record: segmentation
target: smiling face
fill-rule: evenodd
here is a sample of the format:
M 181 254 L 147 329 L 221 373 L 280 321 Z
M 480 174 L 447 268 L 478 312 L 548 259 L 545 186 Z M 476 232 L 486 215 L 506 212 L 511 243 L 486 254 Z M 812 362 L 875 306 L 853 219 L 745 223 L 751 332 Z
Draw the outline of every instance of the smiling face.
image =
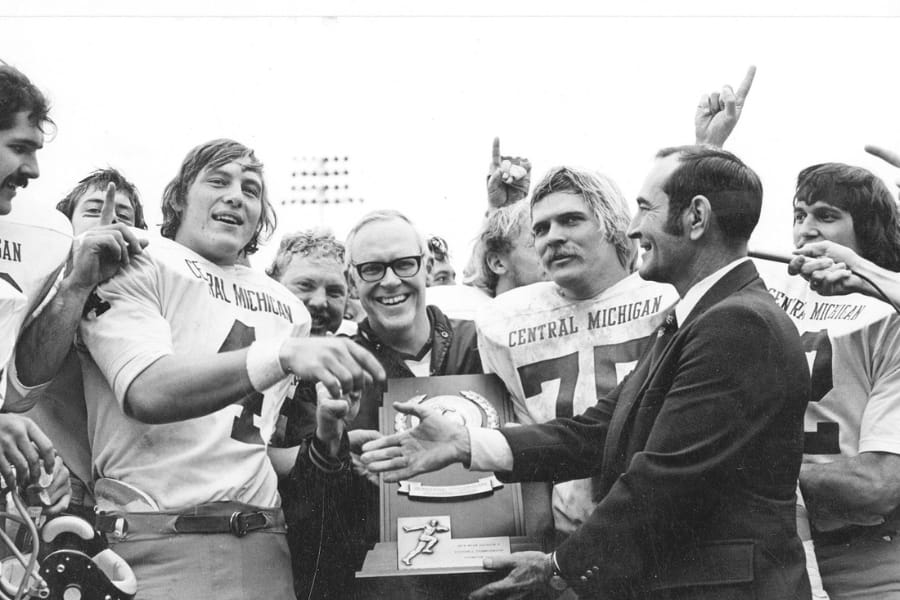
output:
M 859 254 L 860 250 L 854 227 L 853 219 L 850 213 L 838 207 L 819 200 L 810 205 L 797 200 L 794 205 L 793 238 L 796 247 L 801 247 L 807 243 L 826 240 L 845 246 Z
M 679 159 L 676 153 L 663 158 L 659 158 L 643 184 L 637 203 L 638 210 L 633 218 L 628 231 L 629 237 L 638 240 L 643 253 L 641 266 L 639 270 L 640 276 L 646 280 L 676 284 L 689 261 L 687 255 L 688 247 L 685 238 L 686 234 L 678 235 L 674 234 L 668 224 L 669 199 L 663 188 L 671 175 L 679 165 Z
M 73 226 L 74 234 L 78 235 L 98 225 L 106 194 L 105 188 L 101 189 L 93 185 L 80 197 L 75 200 L 71 221 Z M 135 210 L 130 200 L 123 192 L 117 192 L 115 196 L 115 218 L 113 222 L 123 223 L 129 226 L 135 226 Z
M 426 309 L 425 294 L 427 273 L 423 263 L 417 274 L 407 277 L 399 277 L 389 266 L 380 281 L 368 282 L 361 280 L 354 266 L 349 267 L 353 283 L 357 290 L 360 302 L 373 329 L 384 341 L 398 349 L 399 340 L 427 338 L 429 329 Z M 423 252 L 418 234 L 410 224 L 398 218 L 385 219 L 364 224 L 351 239 L 349 250 L 353 265 L 374 261 L 390 262 L 402 257 L 421 256 Z
M 248 160 L 240 159 L 212 169 L 202 169 L 189 187 L 180 225 L 175 235 L 175 240 L 212 262 L 221 266 L 229 266 L 235 264 L 241 251 L 253 237 L 260 218 L 263 183 L 260 174 L 251 168 Z
M 609 285 L 611 272 L 619 273 L 623 271 L 613 244 L 607 241 L 606 233 L 598 218 L 579 194 L 564 192 L 554 192 L 540 199 L 532 208 L 532 229 L 535 249 L 547 274 L 568 295 L 576 299 L 582 299 L 594 296 Z
M 341 324 L 348 297 L 348 288 L 342 264 L 333 258 L 322 258 L 307 256 L 294 255 L 279 281 L 299 298 L 307 308 L 312 319 L 311 335 L 323 335 L 328 332 L 336 332 Z
M 26 187 L 29 179 L 37 178 L 40 174 L 36 155 L 37 151 L 43 147 L 44 136 L 39 126 L 30 122 L 29 117 L 29 111 L 22 111 L 16 114 L 12 127 L 0 131 L 0 215 L 8 214 L 12 207 L 12 201 L 18 187 Z

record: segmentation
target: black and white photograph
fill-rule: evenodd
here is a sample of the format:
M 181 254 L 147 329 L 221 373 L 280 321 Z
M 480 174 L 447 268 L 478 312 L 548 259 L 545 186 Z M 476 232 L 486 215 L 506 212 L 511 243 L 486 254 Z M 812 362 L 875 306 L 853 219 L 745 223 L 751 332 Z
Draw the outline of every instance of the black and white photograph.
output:
M 0 599 L 528 599 L 541 600 L 900 599 L 900 80 L 897 75 L 900 8 L 887 1 L 762 3 L 732 7 L 713 2 L 358 2 L 14 2 L 0 9 Z

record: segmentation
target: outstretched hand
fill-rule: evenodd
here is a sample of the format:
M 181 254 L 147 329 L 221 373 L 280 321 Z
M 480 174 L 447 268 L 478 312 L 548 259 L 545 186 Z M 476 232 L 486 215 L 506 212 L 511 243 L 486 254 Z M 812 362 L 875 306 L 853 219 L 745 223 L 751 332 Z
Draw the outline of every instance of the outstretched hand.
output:
M 530 180 L 531 162 L 526 158 L 518 157 L 501 156 L 499 138 L 495 137 L 493 142 L 491 163 L 487 183 L 489 209 L 493 210 L 513 203 L 526 197 L 530 187 Z
M 469 600 L 479 600 L 487 598 L 509 598 L 513 599 L 526 597 L 528 593 L 545 588 L 551 577 L 550 563 L 546 554 L 534 551 L 513 553 L 509 555 L 484 558 L 484 568 L 494 570 L 510 570 L 509 574 L 503 579 L 489 584 L 469 594 Z
M 364 444 L 361 459 L 369 472 L 385 474 L 384 481 L 393 482 L 408 479 L 420 473 L 435 471 L 457 462 L 467 462 L 470 456 L 469 435 L 465 426 L 459 421 L 443 416 L 436 408 L 425 406 L 414 400 L 401 403 L 394 403 L 394 408 L 399 412 L 417 417 L 419 421 L 418 425 L 410 429 L 377 439 Z
M 739 121 L 746 99 L 752 85 L 756 71 L 756 67 L 751 65 L 736 92 L 729 85 L 725 85 L 720 91 L 701 96 L 695 115 L 695 135 L 697 144 L 705 144 L 722 147 Z

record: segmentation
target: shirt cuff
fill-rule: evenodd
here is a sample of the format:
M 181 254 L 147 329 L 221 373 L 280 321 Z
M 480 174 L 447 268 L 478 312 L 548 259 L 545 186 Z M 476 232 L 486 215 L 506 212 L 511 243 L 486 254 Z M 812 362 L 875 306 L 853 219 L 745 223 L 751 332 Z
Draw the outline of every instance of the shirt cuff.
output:
M 311 461 L 318 469 L 327 473 L 337 473 L 349 468 L 350 463 L 349 456 L 349 441 L 345 431 L 341 441 L 338 458 L 331 456 L 328 449 L 325 444 L 314 435 L 309 446 L 309 457 Z
M 506 439 L 499 430 L 480 427 L 469 427 L 470 447 L 471 459 L 469 469 L 475 471 L 497 471 L 508 472 L 513 470 L 513 458 L 512 451 Z
M 15 352 L 13 353 L 8 366 L 8 391 L 14 392 L 4 400 L 3 409 L 15 412 L 29 409 L 34 403 L 38 396 L 42 394 L 50 387 L 52 380 L 32 386 L 26 386 L 20 381 L 15 364 L 16 360 Z M 0 398 L 3 398 L 3 390 L 0 390 Z

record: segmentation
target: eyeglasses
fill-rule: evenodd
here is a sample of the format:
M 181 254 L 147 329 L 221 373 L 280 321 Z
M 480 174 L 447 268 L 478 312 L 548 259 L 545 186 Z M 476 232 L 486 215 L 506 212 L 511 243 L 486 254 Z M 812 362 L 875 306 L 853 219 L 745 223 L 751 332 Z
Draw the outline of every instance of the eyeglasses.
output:
M 352 265 L 356 270 L 359 276 L 363 281 L 371 283 L 378 282 L 385 276 L 387 268 L 390 267 L 397 277 L 406 278 L 414 276 L 420 271 L 423 255 L 410 256 L 401 257 L 388 262 L 371 261 Z

